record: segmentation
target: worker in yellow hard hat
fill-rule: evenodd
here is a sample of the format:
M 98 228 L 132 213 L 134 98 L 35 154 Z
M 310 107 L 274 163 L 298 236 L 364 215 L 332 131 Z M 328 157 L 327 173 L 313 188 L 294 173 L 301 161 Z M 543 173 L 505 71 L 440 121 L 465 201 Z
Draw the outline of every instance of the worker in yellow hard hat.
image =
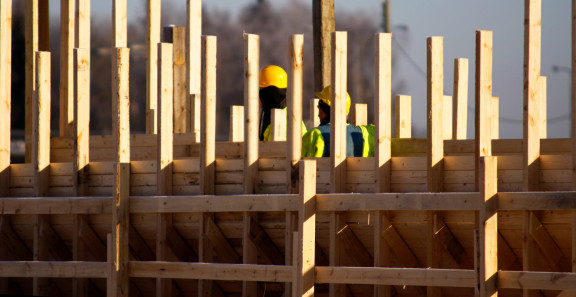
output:
M 317 127 L 308 131 L 303 137 L 302 144 L 302 157 L 330 157 L 330 117 L 331 95 L 331 87 L 327 86 L 320 92 L 314 94 L 316 98 L 320 99 L 318 105 L 319 111 L 320 125 Z M 347 124 L 346 135 L 347 152 L 346 157 L 367 157 L 374 156 L 374 125 L 358 126 Z M 346 101 L 346 115 L 348 115 L 350 110 L 351 100 L 347 92 Z
M 271 138 L 271 109 L 279 109 L 286 108 L 287 73 L 281 67 L 274 65 L 269 65 L 262 69 L 259 76 L 259 85 L 260 89 L 259 94 L 261 109 L 262 109 L 260 118 L 259 139 L 265 141 L 269 141 Z M 303 135 L 307 131 L 305 126 L 303 123 L 302 130 Z

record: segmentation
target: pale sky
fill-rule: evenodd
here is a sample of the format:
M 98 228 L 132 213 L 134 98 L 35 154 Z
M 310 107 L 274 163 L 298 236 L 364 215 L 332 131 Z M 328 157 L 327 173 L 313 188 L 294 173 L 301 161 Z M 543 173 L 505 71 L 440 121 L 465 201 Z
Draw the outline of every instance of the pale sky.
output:
M 409 26 L 407 38 L 397 39 L 408 55 L 404 54 L 395 47 L 392 55 L 400 55 L 393 77 L 401 78 L 407 83 L 405 95 L 411 95 L 413 103 L 413 123 L 419 131 L 425 131 L 426 81 L 421 71 L 426 69 L 426 36 L 444 36 L 444 89 L 446 95 L 452 95 L 453 73 L 453 62 L 455 58 L 468 58 L 470 67 L 469 86 L 468 138 L 474 138 L 473 118 L 474 89 L 475 30 L 493 30 L 494 43 L 493 54 L 493 96 L 500 97 L 500 138 L 522 138 L 522 89 L 524 0 L 427 0 L 390 0 L 392 26 Z M 548 123 L 548 138 L 569 137 L 570 85 L 570 41 L 571 1 L 561 0 L 542 0 L 542 75 L 548 77 L 548 118 L 553 120 Z M 348 10 L 374 19 L 380 24 L 381 7 L 380 0 L 335 0 L 335 11 Z M 206 9 L 228 10 L 233 16 L 242 7 L 256 0 L 205 0 L 203 4 Z M 110 17 L 112 0 L 92 0 L 93 14 L 105 18 Z M 145 4 L 145 0 L 128 0 L 129 20 L 138 16 Z M 52 15 L 59 13 L 59 1 L 50 1 Z M 278 7 L 289 4 L 291 0 L 269 0 Z M 165 0 L 162 2 L 185 6 L 186 0 Z M 561 71 L 552 72 L 553 65 L 562 66 Z

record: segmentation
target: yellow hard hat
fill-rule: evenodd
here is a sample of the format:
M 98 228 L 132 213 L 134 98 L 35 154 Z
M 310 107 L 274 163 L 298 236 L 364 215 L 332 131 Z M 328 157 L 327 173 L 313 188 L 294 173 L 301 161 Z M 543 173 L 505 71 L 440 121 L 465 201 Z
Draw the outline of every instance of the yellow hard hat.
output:
M 327 86 L 320 92 L 318 92 L 314 93 L 315 97 L 319 99 L 329 106 L 331 106 L 331 86 Z M 346 95 L 346 115 L 348 115 L 350 110 L 351 103 L 351 99 L 348 93 Z
M 264 68 L 260 73 L 259 78 L 259 88 L 265 88 L 270 86 L 274 86 L 280 89 L 284 89 L 287 88 L 287 73 L 281 67 L 274 65 L 269 65 Z

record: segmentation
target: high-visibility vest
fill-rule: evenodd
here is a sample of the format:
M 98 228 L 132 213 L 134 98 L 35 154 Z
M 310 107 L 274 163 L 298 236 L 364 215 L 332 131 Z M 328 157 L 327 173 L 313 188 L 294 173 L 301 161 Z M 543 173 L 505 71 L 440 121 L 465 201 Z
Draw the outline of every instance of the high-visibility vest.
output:
M 346 154 L 347 157 L 369 157 L 374 156 L 374 125 L 358 126 L 347 124 L 346 129 L 346 143 L 347 147 Z M 303 136 L 302 145 L 302 157 L 330 157 L 330 124 L 325 124 L 310 130 Z

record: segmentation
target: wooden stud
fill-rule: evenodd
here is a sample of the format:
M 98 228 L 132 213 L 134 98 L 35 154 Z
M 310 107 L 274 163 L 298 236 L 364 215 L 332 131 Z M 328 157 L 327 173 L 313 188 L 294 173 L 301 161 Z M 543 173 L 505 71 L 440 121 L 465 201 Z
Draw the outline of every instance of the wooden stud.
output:
M 491 101 L 492 106 L 491 135 L 491 139 L 499 139 L 499 108 L 500 106 L 499 101 L 500 103 L 499 97 L 492 97 L 492 103 Z
M 479 163 L 480 157 L 488 156 L 492 156 L 492 145 L 491 126 L 493 109 L 492 106 L 492 45 L 492 31 L 476 31 L 476 67 L 475 120 L 475 139 L 476 145 L 475 149 L 476 167 L 476 190 L 480 191 L 480 187 L 479 183 L 480 179 Z
M 168 251 L 169 247 L 167 243 L 167 231 L 170 225 L 172 225 L 172 218 L 171 214 L 157 214 L 156 229 L 156 261 L 164 261 L 168 260 Z M 172 290 L 172 280 L 165 278 L 156 278 L 156 297 L 171 296 Z M 161 53 L 161 50 L 158 51 Z
M 528 232 L 534 241 L 541 250 L 544 257 L 550 268 L 554 271 L 566 271 L 571 269 L 570 265 L 564 261 L 564 257 L 563 253 L 561 249 L 545 227 L 534 213 L 530 212 L 529 217 L 530 223 Z
M 412 126 L 412 119 L 411 115 L 412 111 L 411 106 L 411 96 L 403 95 L 396 95 L 395 114 L 396 123 L 395 128 L 395 133 L 397 138 L 411 138 Z
M 190 94 L 190 100 L 188 100 L 190 107 L 190 125 L 189 132 L 195 132 L 195 139 L 197 143 L 200 139 L 200 106 L 201 104 L 199 95 L 201 87 L 200 77 L 201 73 L 201 52 L 202 10 L 202 0 L 186 0 L 187 5 L 186 9 L 187 13 L 186 34 L 186 49 L 187 78 L 188 94 Z M 198 96 L 191 96 L 195 94 Z
M 285 259 L 284 265 L 291 266 L 295 267 L 294 272 L 295 274 L 297 270 L 297 254 L 299 251 L 298 244 L 299 240 L 297 235 L 294 235 L 299 233 L 294 231 L 298 229 L 298 213 L 296 212 L 287 211 L 285 217 L 285 230 L 284 261 Z M 286 283 L 284 296 L 291 296 L 295 286 L 297 285 L 297 281 L 293 281 L 292 283 Z M 300 166 L 297 167 L 300 169 Z
M 112 236 L 113 240 L 112 251 L 112 276 L 111 276 L 113 296 L 129 296 L 129 288 L 130 286 L 128 274 L 128 262 L 130 257 L 129 238 L 130 221 L 129 210 L 130 174 L 130 163 L 117 163 L 115 167 L 114 195 L 114 206 L 112 209 Z
M 243 264 L 257 264 L 258 257 L 257 248 L 254 243 L 251 239 L 250 232 L 250 226 L 253 220 L 257 220 L 257 213 L 243 212 L 243 232 L 242 247 L 243 249 L 242 254 Z M 243 281 L 242 286 L 242 297 L 256 297 L 257 295 L 258 287 L 256 282 Z
M 391 81 L 392 71 L 391 60 L 392 38 L 390 33 L 381 33 L 376 35 L 375 48 L 375 98 L 374 96 L 375 118 L 375 165 L 377 192 L 389 192 L 391 179 L 391 146 L 392 130 L 391 126 L 392 122 L 391 118 L 392 114 L 392 85 Z
M 459 58 L 454 60 L 454 73 L 453 96 L 454 101 L 453 110 L 453 122 L 452 126 L 453 130 L 451 139 L 462 140 L 467 138 L 467 131 L 468 85 L 468 74 L 469 72 L 468 59 Z
M 74 142 L 74 166 L 73 191 L 75 196 L 84 196 L 88 195 L 88 184 L 89 178 L 88 174 L 89 152 L 89 130 L 90 108 L 90 49 L 86 48 L 74 49 L 74 64 L 75 68 L 74 81 L 74 93 L 75 97 L 74 104 L 74 132 L 73 136 Z
M 286 128 L 287 122 L 286 124 L 287 114 L 286 109 L 273 109 L 271 116 L 271 141 L 286 141 Z
M 244 107 L 242 106 L 234 105 L 230 107 L 230 129 L 229 142 L 244 142 Z
M 36 69 L 35 62 L 35 54 L 38 49 L 38 0 L 25 0 L 25 50 L 26 54 L 25 65 L 25 134 L 26 145 L 25 154 L 25 161 L 30 162 L 32 158 L 31 153 L 33 127 L 32 126 L 32 102 L 34 94 L 36 90 L 35 81 L 35 73 Z
M 258 250 L 263 260 L 269 265 L 284 265 L 285 259 L 283 254 L 279 247 L 275 244 L 266 231 L 256 220 L 251 220 L 249 228 L 249 235 L 250 239 L 254 245 Z
M 298 193 L 299 185 L 296 177 L 299 171 L 298 165 L 301 159 L 302 143 L 302 106 L 303 98 L 302 94 L 303 84 L 303 58 L 304 36 L 300 34 L 298 35 L 292 35 L 290 39 L 290 46 L 289 57 L 291 64 L 288 70 L 289 74 L 287 94 L 287 132 L 286 136 L 287 140 L 287 193 Z M 290 256 L 290 253 L 285 254 Z
M 12 17 L 12 1 L 0 1 L 0 185 L 0 197 L 5 196 L 9 196 L 10 192 L 10 160 L 11 114 L 11 67 L 12 61 L 11 57 L 12 31 L 11 21 Z
M 329 265 L 335 267 L 340 265 L 342 257 L 342 246 L 340 240 L 339 232 L 344 226 L 342 214 L 338 212 L 331 212 L 329 215 Z M 341 296 L 345 296 L 345 286 L 341 285 L 333 284 L 329 284 L 329 296 L 332 297 Z
M 530 234 L 531 217 L 532 213 L 529 211 L 523 211 L 522 214 L 522 268 L 523 271 L 532 271 L 536 270 L 535 263 L 538 257 L 537 253 L 538 247 L 536 242 Z M 535 297 L 540 296 L 539 292 L 527 289 L 523 289 L 523 297 Z
M 117 48 L 113 51 L 112 64 L 113 77 L 112 90 L 112 110 L 113 114 L 112 121 L 112 126 L 114 142 L 114 150 L 116 153 L 115 162 L 126 163 L 130 163 L 130 136 L 129 113 L 130 102 L 129 101 L 129 59 L 130 49 L 126 48 Z
M 219 241 L 211 240 L 208 236 L 221 235 L 221 231 L 218 228 L 213 221 L 213 214 L 203 213 L 200 221 L 199 228 L 199 250 L 198 256 L 200 262 L 209 263 L 213 263 L 213 249 L 212 244 Z M 212 292 L 214 287 L 214 282 L 210 280 L 198 280 L 198 296 L 204 297 L 213 296 Z M 235 250 L 233 248 L 231 254 L 235 254 Z M 220 231 L 215 233 L 214 230 Z M 225 237 L 223 240 L 226 241 Z
M 310 127 L 316 127 L 320 125 L 319 112 L 319 110 L 318 105 L 320 100 L 318 98 L 314 98 L 310 100 L 310 120 L 309 118 L 310 123 Z
M 38 18 L 39 42 L 39 46 L 38 51 L 50 51 L 50 25 L 49 4 L 49 0 L 38 0 L 38 9 L 39 13 Z
M 293 291 L 296 296 L 314 296 L 315 268 L 315 251 L 316 213 L 316 204 L 315 200 L 316 188 L 316 160 L 304 160 L 300 162 L 299 202 L 298 211 L 298 247 L 295 252 L 297 253 L 295 267 L 296 278 L 293 282 Z
M 127 0 L 113 0 L 113 7 L 112 18 L 113 26 L 112 24 L 113 32 L 113 47 L 118 48 L 120 47 L 125 48 L 127 47 Z
M 174 77 L 174 133 L 187 133 L 191 126 L 190 119 L 191 112 L 190 103 L 188 99 L 187 82 L 186 57 L 186 27 L 171 27 L 172 35 L 174 71 L 173 69 Z
M 258 82 L 259 64 L 259 36 L 251 34 L 244 34 L 245 57 L 244 70 L 245 75 L 244 80 L 244 84 L 245 130 L 244 135 L 245 139 L 244 144 L 244 160 L 245 164 L 244 169 L 244 194 L 255 194 L 255 183 L 258 172 L 258 160 L 259 156 L 258 145 L 258 127 L 259 121 L 258 116 L 259 94 Z
M 427 216 L 426 245 L 426 267 L 430 269 L 436 268 L 440 268 L 442 256 L 442 247 L 440 242 L 436 236 L 439 217 L 438 213 L 431 211 L 427 211 Z M 427 296 L 442 296 L 442 288 L 434 286 L 435 287 L 429 286 L 426 288 L 427 292 Z
M 572 190 L 576 190 L 576 90 L 572 87 L 571 100 L 571 127 L 572 149 Z M 572 0 L 572 5 L 571 42 L 571 71 L 572 69 L 571 78 L 571 86 L 572 86 L 576 86 L 576 0 Z M 576 267 L 576 238 L 573 234 L 573 267 Z M 576 225 L 573 225 L 573 230 L 575 230 Z M 573 215 L 576 216 L 576 213 Z
M 383 235 L 388 228 L 393 228 L 391 225 L 386 227 L 385 223 L 384 212 L 376 211 L 371 214 L 374 218 L 374 253 L 373 251 L 374 259 L 374 267 L 385 267 L 390 266 L 390 261 L 391 251 L 390 247 L 386 242 Z M 388 297 L 392 296 L 392 288 L 389 286 L 378 286 L 378 285 L 374 287 L 374 297 Z
M 443 161 L 444 155 L 443 138 L 442 134 L 443 130 L 443 53 L 443 37 L 427 37 L 427 67 L 428 65 L 427 73 L 428 83 L 427 92 L 427 106 L 428 110 L 427 133 L 428 144 L 427 155 L 428 170 L 427 179 L 427 187 L 429 192 L 441 192 L 443 187 Z
M 51 55 L 49 52 L 37 52 L 35 57 L 36 61 L 36 86 L 38 87 L 35 92 L 34 99 L 32 104 L 33 108 L 33 119 L 34 127 L 33 131 L 32 152 L 34 171 L 34 175 L 35 195 L 41 197 L 48 196 L 49 192 L 50 174 L 50 124 L 51 80 L 51 65 L 50 61 Z
M 331 120 L 330 131 L 331 135 L 330 142 L 330 156 L 331 160 L 330 181 L 330 192 L 335 193 L 340 193 L 345 191 L 346 187 L 346 159 L 347 155 L 346 136 L 346 123 L 347 71 L 347 32 L 333 32 L 332 41 L 332 64 L 331 87 Z
M 77 23 L 76 26 L 75 36 L 75 40 L 76 48 L 80 48 L 89 49 L 91 48 L 90 36 L 91 36 L 90 30 L 91 14 L 91 0 L 76 0 L 76 15 L 75 19 Z
M 73 49 L 75 45 L 75 0 L 61 0 L 61 14 L 60 70 L 60 136 L 73 136 L 74 111 L 73 107 L 74 93 Z
M 216 81 L 217 49 L 217 40 L 215 36 L 202 36 L 202 57 L 204 57 L 202 68 L 202 88 L 201 92 L 202 100 L 201 117 L 202 119 L 200 161 L 200 181 L 201 193 L 204 195 L 211 195 L 215 194 L 215 174 L 216 170 L 215 155 L 216 133 Z
M 158 59 L 158 47 L 157 45 L 160 41 L 160 28 L 161 6 L 161 0 L 147 0 L 147 48 L 146 71 L 146 130 L 148 134 L 157 134 L 158 118 L 157 111 L 159 102 L 158 93 L 158 66 L 160 62 Z
M 367 104 L 353 104 L 353 109 L 351 123 L 353 125 L 360 126 L 364 125 L 364 126 L 368 124 L 368 108 Z
M 538 99 L 540 103 L 540 125 L 541 131 L 540 138 L 542 139 L 546 139 L 547 137 L 547 77 L 543 76 L 540 76 L 538 80 L 539 86 L 539 99 Z
M 540 108 L 542 109 L 539 78 L 541 71 L 541 0 L 525 0 L 524 55 L 524 114 L 523 118 L 524 122 L 523 127 L 524 143 L 523 166 L 523 191 L 535 191 L 539 189 L 539 166 L 541 125 L 540 117 L 541 113 Z
M 314 64 L 314 91 L 320 91 L 331 83 L 331 68 L 332 64 L 331 59 L 331 35 L 335 30 L 334 0 L 313 0 L 313 32 Z
M 172 55 L 173 51 L 172 44 L 166 43 L 159 43 L 157 46 L 160 58 L 158 65 L 158 85 L 159 87 L 157 96 L 159 100 L 158 105 L 158 119 L 157 156 L 157 160 L 158 164 L 157 169 L 157 195 L 172 195 L 173 152 L 173 68 Z
M 443 121 L 442 123 L 443 127 L 443 139 L 446 140 L 452 139 L 452 134 L 453 126 L 452 128 L 453 120 L 453 107 L 452 96 L 448 96 L 444 95 L 442 103 L 443 103 L 443 111 L 442 109 Z

